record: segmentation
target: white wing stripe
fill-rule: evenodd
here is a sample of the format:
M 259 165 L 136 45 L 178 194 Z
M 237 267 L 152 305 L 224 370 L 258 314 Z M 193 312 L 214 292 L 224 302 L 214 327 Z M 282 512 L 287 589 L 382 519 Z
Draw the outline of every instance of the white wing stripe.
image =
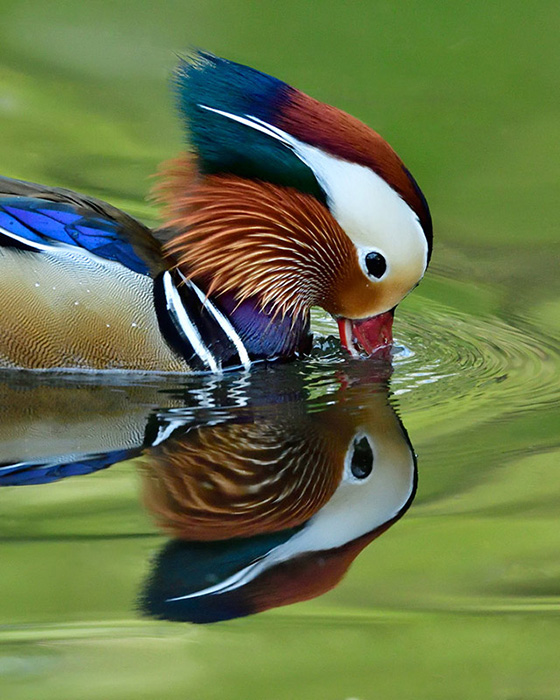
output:
M 168 309 L 175 317 L 181 329 L 184 333 L 196 353 L 212 372 L 221 373 L 221 368 L 213 356 L 204 343 L 196 327 L 189 318 L 181 301 L 180 296 L 173 282 L 169 271 L 166 271 L 163 276 L 164 290 Z
M 234 345 L 242 365 L 248 371 L 251 366 L 251 362 L 246 349 L 240 337 L 229 320 L 204 294 L 191 280 L 190 285 L 197 295 L 199 299 L 208 309 L 214 318 Z M 183 274 L 179 272 L 184 281 L 187 281 Z
M 56 246 L 42 244 L 28 239 L 18 235 L 1 227 L 0 228 L 0 233 L 31 248 L 41 251 L 52 251 Z

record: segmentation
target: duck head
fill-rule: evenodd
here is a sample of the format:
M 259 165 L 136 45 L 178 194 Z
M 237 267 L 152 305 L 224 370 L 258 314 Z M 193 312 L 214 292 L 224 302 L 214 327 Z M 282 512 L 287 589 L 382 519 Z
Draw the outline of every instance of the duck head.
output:
M 195 282 L 222 304 L 246 343 L 250 334 L 261 340 L 269 332 L 278 346 L 270 353 L 288 354 L 299 348 L 307 331 L 310 307 L 320 306 L 337 320 L 343 345 L 354 355 L 363 350 L 368 354 L 391 342 L 393 313 L 398 303 L 420 282 L 429 261 L 432 242 L 432 226 L 428 206 L 417 183 L 389 144 L 377 133 L 352 116 L 316 100 L 276 78 L 201 51 L 179 65 L 175 78 L 180 107 L 186 122 L 191 152 L 166 165 L 158 190 L 168 220 L 159 235 L 166 240 L 165 251 L 185 277 Z

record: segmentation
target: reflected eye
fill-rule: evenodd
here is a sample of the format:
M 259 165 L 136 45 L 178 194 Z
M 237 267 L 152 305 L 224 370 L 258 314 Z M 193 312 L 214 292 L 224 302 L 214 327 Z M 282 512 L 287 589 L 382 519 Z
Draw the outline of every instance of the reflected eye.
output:
M 380 279 L 384 275 L 387 268 L 387 264 L 386 260 L 384 256 L 377 252 L 369 252 L 365 257 L 365 262 L 368 273 L 375 278 Z
M 371 474 L 373 467 L 374 456 L 368 439 L 364 436 L 354 441 L 354 449 L 351 462 L 351 471 L 353 476 L 358 479 L 364 479 Z

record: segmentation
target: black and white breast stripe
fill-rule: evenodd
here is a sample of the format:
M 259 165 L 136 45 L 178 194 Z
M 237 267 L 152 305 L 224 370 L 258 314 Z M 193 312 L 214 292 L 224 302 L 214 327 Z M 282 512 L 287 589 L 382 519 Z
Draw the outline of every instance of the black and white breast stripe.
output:
M 252 364 L 249 355 L 240 337 L 229 320 L 204 293 L 201 289 L 177 271 L 165 271 L 154 282 L 154 301 L 160 329 L 167 341 L 188 363 L 194 370 L 218 373 L 227 368 L 243 367 L 248 370 Z

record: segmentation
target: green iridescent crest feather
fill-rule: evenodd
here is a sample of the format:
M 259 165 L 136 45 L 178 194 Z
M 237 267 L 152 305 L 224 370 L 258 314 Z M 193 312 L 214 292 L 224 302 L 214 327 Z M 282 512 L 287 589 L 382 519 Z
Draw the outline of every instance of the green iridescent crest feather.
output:
M 293 89 L 284 82 L 251 68 L 202 52 L 197 52 L 194 56 L 181 61 L 175 75 L 175 82 L 181 112 L 186 120 L 190 145 L 197 155 L 199 169 L 206 174 L 227 173 L 292 187 L 315 196 L 324 202 L 325 196 L 313 173 L 291 149 L 280 141 L 258 130 L 225 116 L 221 112 L 243 118 L 249 116 L 271 125 L 275 124 L 275 117 L 289 101 Z

